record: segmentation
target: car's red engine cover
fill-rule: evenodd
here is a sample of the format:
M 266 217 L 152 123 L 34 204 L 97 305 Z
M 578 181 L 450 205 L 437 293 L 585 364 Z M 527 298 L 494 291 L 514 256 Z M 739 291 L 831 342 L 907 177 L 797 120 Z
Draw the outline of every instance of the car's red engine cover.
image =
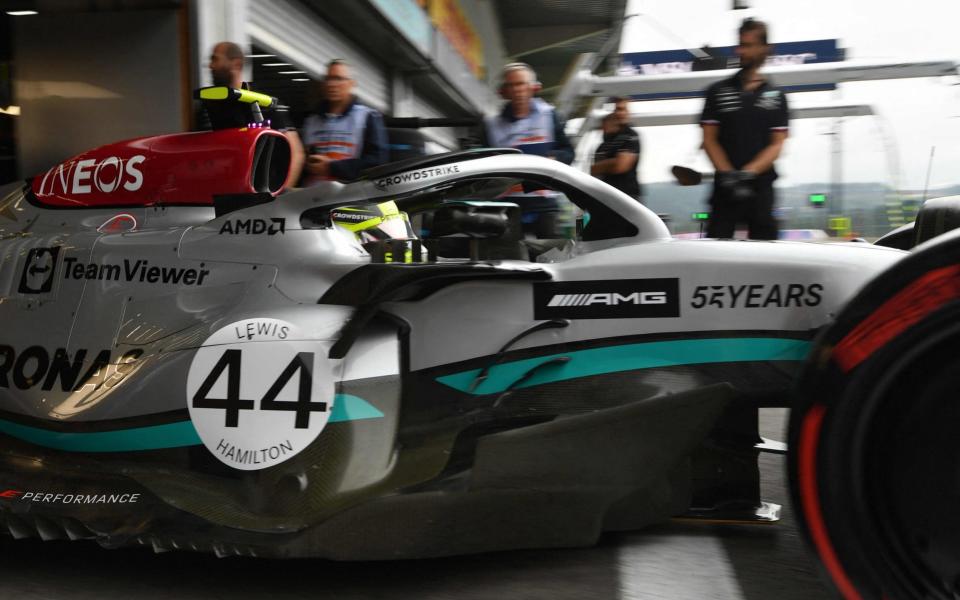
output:
M 212 205 L 214 196 L 234 194 L 267 193 L 275 195 L 281 191 L 289 173 L 291 152 L 286 136 L 271 129 L 241 128 L 140 138 L 103 146 L 83 153 L 54 167 L 32 181 L 32 190 L 38 201 L 49 206 L 79 208 L 160 205 Z

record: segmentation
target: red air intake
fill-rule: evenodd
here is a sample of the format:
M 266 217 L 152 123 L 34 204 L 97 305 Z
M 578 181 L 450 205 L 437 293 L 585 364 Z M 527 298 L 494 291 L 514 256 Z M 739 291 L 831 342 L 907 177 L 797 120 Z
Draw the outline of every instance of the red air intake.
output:
M 32 191 L 40 203 L 54 207 L 121 207 L 163 205 L 213 205 L 214 196 L 234 194 L 262 193 L 279 194 L 289 173 L 291 152 L 288 140 L 282 133 L 268 129 L 248 129 L 244 128 L 140 138 L 100 147 L 81 154 L 52 168 L 44 174 L 33 179 Z

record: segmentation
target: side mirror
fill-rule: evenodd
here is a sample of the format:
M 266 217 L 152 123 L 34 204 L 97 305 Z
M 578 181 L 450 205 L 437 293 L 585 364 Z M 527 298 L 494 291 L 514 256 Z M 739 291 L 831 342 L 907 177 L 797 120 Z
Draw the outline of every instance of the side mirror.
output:
M 434 214 L 432 227 L 430 236 L 435 237 L 458 235 L 476 239 L 497 238 L 503 236 L 508 229 L 510 224 L 507 214 L 502 211 L 490 212 L 478 210 L 472 207 L 464 206 L 439 208 Z

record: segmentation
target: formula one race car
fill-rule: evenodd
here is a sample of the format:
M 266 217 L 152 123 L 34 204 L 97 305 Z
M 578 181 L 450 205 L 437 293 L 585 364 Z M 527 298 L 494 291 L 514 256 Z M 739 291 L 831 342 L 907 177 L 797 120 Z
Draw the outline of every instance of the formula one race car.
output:
M 676 515 L 772 519 L 772 508 L 760 501 L 757 468 L 757 407 L 791 405 L 791 389 L 814 336 L 870 281 L 909 253 L 864 243 L 823 244 L 673 239 L 656 215 L 612 187 L 556 161 L 494 149 L 429 156 L 376 168 L 354 184 L 331 183 L 279 195 L 291 160 L 286 138 L 268 128 L 252 127 L 136 139 L 86 152 L 29 181 L 0 189 L 0 521 L 15 537 L 92 538 L 108 548 L 138 544 L 230 554 L 371 559 L 434 556 L 502 549 L 591 545 L 603 531 L 637 528 Z M 528 240 L 519 232 L 519 206 L 535 195 L 564 196 L 584 213 L 583 228 L 569 239 Z

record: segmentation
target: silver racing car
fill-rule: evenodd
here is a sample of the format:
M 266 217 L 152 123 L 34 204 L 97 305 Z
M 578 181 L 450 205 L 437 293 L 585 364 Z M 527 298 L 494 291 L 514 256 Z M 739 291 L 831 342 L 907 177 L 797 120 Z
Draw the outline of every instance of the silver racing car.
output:
M 0 521 L 15 537 L 92 538 L 107 547 L 142 545 L 247 555 L 377 559 L 432 556 L 516 548 L 590 545 L 605 531 L 634 529 L 677 515 L 751 521 L 776 518 L 776 506 L 761 501 L 756 459 L 764 444 L 757 434 L 757 407 L 792 405 L 794 381 L 816 335 L 868 282 L 909 254 L 903 250 L 857 242 L 828 244 L 674 239 L 657 215 L 613 188 L 560 162 L 503 150 L 478 150 L 424 157 L 373 169 L 357 183 L 329 183 L 280 195 L 291 154 L 283 136 L 265 127 L 133 139 L 84 153 L 0 194 Z M 519 216 L 532 197 L 566 198 L 579 225 L 565 239 L 531 240 L 523 235 Z

